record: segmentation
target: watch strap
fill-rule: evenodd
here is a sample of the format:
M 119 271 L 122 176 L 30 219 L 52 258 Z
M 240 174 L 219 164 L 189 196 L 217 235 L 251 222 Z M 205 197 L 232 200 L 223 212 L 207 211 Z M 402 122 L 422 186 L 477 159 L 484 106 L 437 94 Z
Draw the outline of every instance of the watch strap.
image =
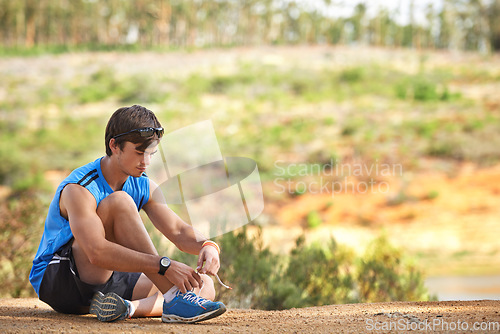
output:
M 159 274 L 163 276 L 168 268 L 170 267 L 171 262 L 169 258 L 167 257 L 162 257 L 159 262 L 160 270 L 159 268 L 158 274 Z M 168 266 L 164 266 L 162 263 L 163 259 L 165 259 L 169 260 L 169 264 Z

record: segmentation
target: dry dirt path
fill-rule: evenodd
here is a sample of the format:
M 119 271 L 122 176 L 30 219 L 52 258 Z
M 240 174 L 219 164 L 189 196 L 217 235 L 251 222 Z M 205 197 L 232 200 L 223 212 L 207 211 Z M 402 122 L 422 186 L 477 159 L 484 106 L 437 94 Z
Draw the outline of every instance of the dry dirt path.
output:
M 500 301 L 487 301 L 417 302 L 404 302 L 336 305 L 279 311 L 242 310 L 238 309 L 230 310 L 220 317 L 194 325 L 174 324 L 163 324 L 159 318 L 134 319 L 113 323 L 100 323 L 93 315 L 78 316 L 59 314 L 53 311 L 45 304 L 36 299 L 0 299 L 0 333 L 48 333 L 52 332 L 63 333 L 154 333 L 158 332 L 167 333 L 364 333 L 372 331 L 381 332 L 417 332 L 468 333 L 466 332 L 500 333 Z M 474 331 L 476 325 L 478 330 Z

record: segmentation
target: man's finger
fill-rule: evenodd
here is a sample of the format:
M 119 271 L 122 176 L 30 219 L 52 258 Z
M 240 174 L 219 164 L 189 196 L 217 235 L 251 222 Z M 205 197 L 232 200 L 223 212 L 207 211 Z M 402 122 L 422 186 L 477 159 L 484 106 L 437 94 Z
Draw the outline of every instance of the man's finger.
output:
M 189 280 L 185 282 L 186 291 L 191 291 L 193 290 L 193 286 L 191 282 Z
M 194 278 L 199 285 L 200 287 L 202 284 L 202 279 L 200 275 L 198 274 L 200 273 L 194 272 L 193 275 Z
M 197 266 L 197 268 L 201 268 L 203 264 L 204 260 L 202 257 L 198 257 Z

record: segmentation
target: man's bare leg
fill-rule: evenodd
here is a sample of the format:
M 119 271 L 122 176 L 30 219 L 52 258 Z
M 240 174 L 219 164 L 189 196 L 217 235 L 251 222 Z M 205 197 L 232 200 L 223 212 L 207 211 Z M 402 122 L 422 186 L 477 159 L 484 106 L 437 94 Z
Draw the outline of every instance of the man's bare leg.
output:
M 134 315 L 134 317 L 140 317 L 161 316 L 163 309 L 163 296 L 159 290 L 154 285 L 143 273 L 139 279 L 134 289 L 133 293 L 132 302 L 136 308 Z M 207 275 L 201 274 L 204 283 L 201 292 L 199 288 L 194 289 L 194 293 L 210 300 L 215 300 L 215 290 L 213 280 Z
M 100 202 L 97 212 L 103 223 L 106 239 L 121 245 L 140 252 L 157 255 L 158 254 L 145 228 L 141 218 L 137 210 L 136 204 L 128 194 L 122 191 L 118 191 L 110 195 Z M 159 297 L 158 290 L 162 294 L 169 290 L 173 285 L 167 278 L 159 274 L 155 274 L 149 273 L 141 276 L 133 292 L 133 299 L 138 298 L 136 308 L 136 313 L 140 314 L 157 315 L 161 315 L 162 311 L 161 309 L 162 301 Z M 85 253 L 83 251 L 76 240 L 73 244 L 73 253 L 78 270 L 82 281 L 91 284 L 103 284 L 111 277 L 112 271 L 101 268 L 91 264 Z M 203 279 L 206 283 L 200 295 L 208 297 L 213 300 L 215 293 L 213 282 L 208 276 L 204 275 Z M 148 282 L 143 278 L 145 275 Z

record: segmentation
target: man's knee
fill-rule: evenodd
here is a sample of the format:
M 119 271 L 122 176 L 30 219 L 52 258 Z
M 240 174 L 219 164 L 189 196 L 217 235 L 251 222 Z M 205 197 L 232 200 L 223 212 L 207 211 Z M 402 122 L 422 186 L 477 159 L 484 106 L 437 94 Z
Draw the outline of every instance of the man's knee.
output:
M 106 200 L 118 203 L 134 203 L 133 199 L 132 198 L 127 192 L 120 190 L 121 191 L 116 191 L 112 193 L 102 200 L 104 201 Z
M 115 191 L 102 200 L 99 204 L 98 209 L 105 209 L 103 208 L 110 209 L 123 209 L 132 208 L 137 211 L 136 205 L 134 201 L 130 195 L 124 191 Z
M 199 294 L 203 297 L 210 300 L 214 300 L 216 294 L 215 290 L 214 283 L 211 277 L 205 274 L 200 274 L 201 277 L 203 281 L 203 286 Z
M 125 216 L 129 218 L 134 219 L 134 217 L 138 218 L 139 214 L 135 203 L 130 195 L 123 191 L 116 191 L 105 198 L 100 202 L 97 208 L 97 215 L 99 216 L 103 223 L 108 234 L 110 232 L 105 226 L 112 226 L 117 218 Z M 121 221 L 122 219 L 117 220 Z

